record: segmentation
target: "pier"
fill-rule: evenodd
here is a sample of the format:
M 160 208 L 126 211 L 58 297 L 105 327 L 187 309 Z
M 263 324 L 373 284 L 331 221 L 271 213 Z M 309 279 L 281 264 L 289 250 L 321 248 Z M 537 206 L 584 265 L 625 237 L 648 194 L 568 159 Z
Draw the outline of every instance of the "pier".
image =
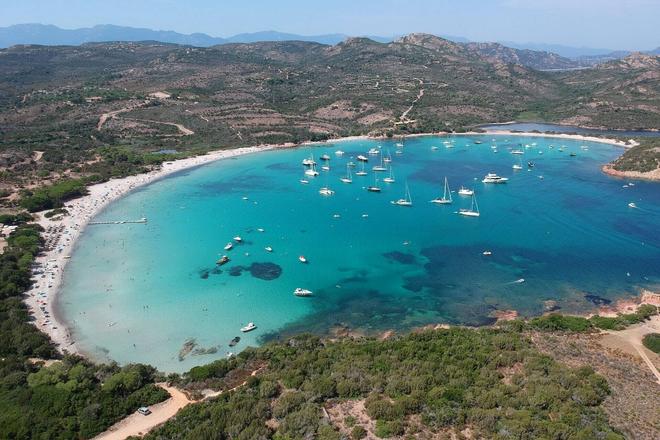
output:
M 147 223 L 147 219 L 148 218 L 144 217 L 138 220 L 115 221 L 108 221 L 90 222 L 87 224 L 92 225 L 103 225 L 124 224 L 145 224 Z

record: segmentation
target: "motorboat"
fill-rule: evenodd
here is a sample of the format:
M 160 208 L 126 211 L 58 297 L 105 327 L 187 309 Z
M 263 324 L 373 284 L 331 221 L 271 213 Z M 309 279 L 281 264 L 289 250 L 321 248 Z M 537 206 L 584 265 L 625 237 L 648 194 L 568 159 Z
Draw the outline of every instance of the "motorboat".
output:
M 265 249 L 268 252 L 272 252 L 273 250 L 274 249 L 270 246 L 266 246 Z
M 298 258 L 301 263 L 307 263 L 308 261 L 304 255 L 300 255 Z
M 368 158 L 366 156 L 362 155 L 358 155 L 356 159 L 359 161 L 366 162 L 368 162 Z
M 470 189 L 466 188 L 462 186 L 458 191 L 458 194 L 464 196 L 472 196 L 474 193 L 474 191 Z
M 319 194 L 325 196 L 330 196 L 334 195 L 335 192 L 329 188 L 327 187 L 323 187 L 319 190 Z
M 500 184 L 508 182 L 508 178 L 498 176 L 497 174 L 493 173 L 488 173 L 481 182 L 485 183 L 489 183 Z
M 217 260 L 216 264 L 219 266 L 221 266 L 225 264 L 230 261 L 229 257 L 225 255 L 224 255 L 218 260 Z
M 229 242 L 229 244 L 228 242 L 224 248 L 224 250 L 228 251 L 232 249 L 233 247 L 233 243 Z
M 296 288 L 294 291 L 294 295 L 300 297 L 307 297 L 312 296 L 313 292 L 307 289 L 300 288 Z
M 241 332 L 246 333 L 251 331 L 257 328 L 257 327 L 253 322 L 249 322 L 248 324 L 240 329 Z

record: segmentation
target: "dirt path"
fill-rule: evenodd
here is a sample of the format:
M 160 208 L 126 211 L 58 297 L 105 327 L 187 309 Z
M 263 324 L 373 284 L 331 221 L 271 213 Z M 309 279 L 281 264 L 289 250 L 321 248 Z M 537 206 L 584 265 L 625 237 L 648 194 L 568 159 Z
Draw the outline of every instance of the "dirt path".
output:
M 413 101 L 410 106 L 399 118 L 401 122 L 406 122 L 408 121 L 407 117 L 408 115 L 413 109 L 415 105 L 424 95 L 424 90 L 425 89 L 421 88 L 417 96 Z M 421 79 L 417 81 L 419 81 L 421 87 L 423 87 L 424 83 Z
M 130 111 L 136 108 L 138 108 L 134 106 L 130 106 L 132 107 L 128 107 L 117 110 L 102 114 L 99 118 L 99 121 L 97 125 L 97 130 L 100 131 L 105 123 L 106 122 L 110 119 L 111 119 L 120 114 L 123 113 Z
M 609 331 L 602 337 L 601 342 L 604 346 L 620 350 L 632 355 L 638 355 L 644 361 L 655 377 L 658 384 L 660 384 L 660 374 L 657 365 L 660 365 L 660 359 L 658 355 L 645 348 L 642 343 L 642 340 L 645 335 L 651 333 L 660 333 L 660 315 L 655 315 L 648 321 L 628 328 L 620 331 Z
M 103 433 L 95 437 L 94 440 L 123 440 L 131 436 L 142 436 L 157 427 L 163 424 L 178 413 L 179 410 L 190 404 L 204 401 L 211 398 L 216 397 L 225 392 L 231 392 L 247 384 L 247 380 L 229 390 L 225 391 L 212 391 L 205 393 L 203 398 L 199 400 L 191 400 L 181 391 L 177 388 L 168 386 L 164 383 L 156 384 L 170 393 L 171 397 L 165 401 L 149 407 L 152 413 L 147 416 L 135 413 L 118 422 Z M 261 367 L 251 372 L 250 376 L 254 376 L 266 367 Z
M 164 423 L 172 417 L 181 409 L 193 402 L 182 392 L 176 388 L 167 386 L 166 384 L 161 383 L 157 384 L 170 393 L 171 397 L 165 401 L 150 407 L 152 413 L 147 416 L 135 413 L 118 422 L 103 433 L 93 438 L 96 440 L 122 440 L 132 436 L 140 436 L 145 434 L 154 428 Z

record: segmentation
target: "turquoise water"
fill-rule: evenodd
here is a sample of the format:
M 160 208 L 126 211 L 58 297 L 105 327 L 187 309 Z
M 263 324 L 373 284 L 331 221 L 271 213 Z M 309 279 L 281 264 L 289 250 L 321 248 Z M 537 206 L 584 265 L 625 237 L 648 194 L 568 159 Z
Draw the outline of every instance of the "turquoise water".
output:
M 140 189 L 109 206 L 96 220 L 126 220 L 147 216 L 149 224 L 101 225 L 87 227 L 66 270 L 60 307 L 76 338 L 95 358 L 150 363 L 166 371 L 182 371 L 270 339 L 301 331 L 326 333 L 341 326 L 370 334 L 389 329 L 404 330 L 430 323 L 488 324 L 495 309 L 516 309 L 524 316 L 543 313 L 545 300 L 555 300 L 564 312 L 582 310 L 660 284 L 660 185 L 642 182 L 623 189 L 624 181 L 603 175 L 598 166 L 615 158 L 622 150 L 609 145 L 543 138 L 489 137 L 421 138 L 407 139 L 401 155 L 395 154 L 395 141 L 352 141 L 257 154 L 213 163 L 172 176 Z M 350 159 L 378 145 L 391 153 L 396 184 L 384 184 L 382 194 L 368 193 L 364 187 L 373 183 L 372 166 L 378 161 L 371 155 L 366 178 L 354 176 L 352 185 L 339 182 Z M 441 194 L 445 175 L 454 191 L 462 185 L 474 187 L 482 217 L 468 218 L 455 214 L 459 207 L 469 207 L 470 199 L 454 194 L 454 204 L 442 207 L 428 202 Z M 304 172 L 300 161 L 311 154 L 330 154 L 332 169 L 303 186 L 299 181 Z M 216 348 L 217 353 L 189 355 L 179 361 L 179 350 L 188 339 L 194 339 L 200 349 Z M 232 261 L 218 269 L 215 264 L 226 243 L 238 234 L 245 241 L 227 253 Z M 480 179 L 489 171 L 511 178 L 507 185 L 484 185 Z M 402 197 L 407 180 L 415 206 L 409 208 L 394 206 L 389 201 Z M 522 172 L 511 170 L 518 158 L 507 151 L 526 143 Z M 314 290 L 313 298 L 297 298 L 292 293 L 297 286 Z M 331 197 L 320 197 L 318 189 L 326 184 L 337 192 Z M 244 335 L 239 329 L 252 320 L 259 328 Z M 240 335 L 242 339 L 235 348 L 228 347 L 229 340 Z M 527 172 L 526 161 L 533 160 L 537 166 Z M 442 141 L 452 139 L 455 148 L 446 148 Z M 310 260 L 306 265 L 297 260 L 302 253 Z M 347 152 L 341 159 L 334 154 L 336 148 Z M 638 209 L 627 207 L 634 200 Z

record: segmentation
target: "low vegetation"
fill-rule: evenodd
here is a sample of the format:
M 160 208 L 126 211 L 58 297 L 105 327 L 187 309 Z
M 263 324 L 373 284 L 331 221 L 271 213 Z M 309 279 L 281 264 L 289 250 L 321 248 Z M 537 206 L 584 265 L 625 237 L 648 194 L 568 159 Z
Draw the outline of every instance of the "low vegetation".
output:
M 272 344 L 241 354 L 244 362 L 259 360 L 267 362 L 268 368 L 237 391 L 224 394 L 215 400 L 187 407 L 177 417 L 149 435 L 149 439 L 218 438 L 252 439 L 257 438 L 292 439 L 314 438 L 339 440 L 341 435 L 323 412 L 344 401 L 362 401 L 368 418 L 375 423 L 375 434 L 381 438 L 424 433 L 443 435 L 469 428 L 476 438 L 590 438 L 617 439 L 622 437 L 610 428 L 599 405 L 609 393 L 608 383 L 589 368 L 569 369 L 536 351 L 526 337 L 517 332 L 491 329 L 457 329 L 429 331 L 385 341 L 370 340 L 325 342 L 313 336 L 298 336 L 285 343 Z M 366 432 L 365 426 L 354 419 L 349 424 L 353 438 L 361 438 Z M 216 368 L 219 380 L 225 375 L 226 368 Z
M 660 355 L 660 333 L 651 333 L 644 336 L 643 341 L 643 345 L 650 350 Z
M 636 312 L 628 314 L 621 314 L 616 317 L 604 317 L 597 315 L 588 318 L 558 314 L 550 314 L 534 318 L 527 322 L 519 320 L 506 323 L 504 325 L 521 331 L 528 330 L 554 332 L 589 332 L 601 330 L 621 330 L 631 325 L 643 322 L 647 320 L 652 316 L 659 314 L 657 306 L 646 304 L 640 306 Z
M 640 139 L 640 144 L 627 150 L 624 154 L 613 163 L 613 168 L 618 171 L 626 171 L 649 172 L 660 169 L 660 138 Z

